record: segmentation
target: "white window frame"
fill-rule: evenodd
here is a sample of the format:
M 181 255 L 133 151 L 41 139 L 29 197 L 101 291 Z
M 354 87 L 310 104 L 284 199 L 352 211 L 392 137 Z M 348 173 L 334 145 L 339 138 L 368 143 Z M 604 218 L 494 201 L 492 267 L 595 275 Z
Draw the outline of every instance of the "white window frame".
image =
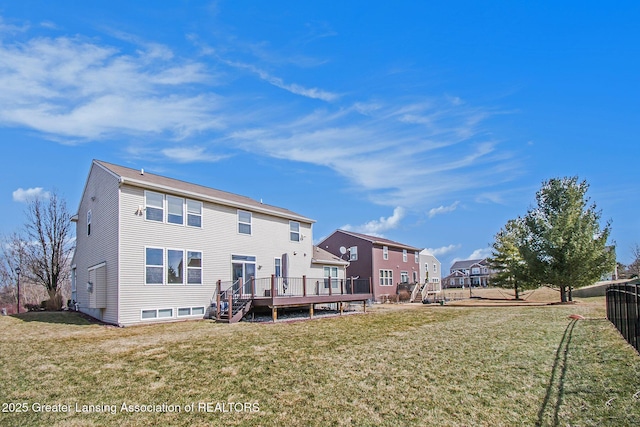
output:
M 181 225 L 181 226 L 185 224 L 185 199 L 180 197 L 169 195 L 165 195 L 166 205 L 166 217 L 165 219 L 166 223 L 174 225 Z M 180 215 L 170 213 L 172 202 L 176 208 L 178 204 L 178 200 L 180 207 Z M 178 217 L 180 217 L 180 222 L 175 222 L 169 219 L 171 215 Z
M 165 198 L 163 193 L 160 193 L 146 190 L 144 191 L 145 203 L 145 220 L 147 221 L 160 222 L 164 222 L 165 218 L 165 209 L 164 202 Z M 162 207 L 153 206 L 148 203 L 148 196 L 149 194 L 157 195 L 161 196 L 162 200 Z M 148 217 L 149 209 L 156 209 L 161 211 L 160 219 L 151 219 Z
M 401 271 L 400 276 L 400 283 L 407 284 L 405 283 L 409 283 L 409 276 L 408 271 Z
M 91 235 L 91 231 L 92 215 L 92 211 L 90 208 L 87 212 L 87 236 Z
M 349 261 L 357 261 L 358 259 L 358 248 L 357 246 L 353 246 L 349 248 Z
M 203 316 L 205 312 L 205 308 L 203 306 L 199 306 L 197 307 L 178 307 L 176 310 L 176 317 L 180 318 L 182 317 L 186 317 Z M 187 310 L 188 310 L 188 314 L 180 314 L 181 309 L 182 311 Z M 195 313 L 193 312 L 197 310 L 202 312 Z
M 328 279 L 328 283 L 326 280 L 324 286 L 327 290 L 330 282 L 332 289 L 337 289 L 339 280 L 338 276 L 339 274 L 338 267 L 332 266 L 324 266 L 323 271 L 324 279 L 327 279 Z M 326 273 L 329 272 L 329 275 Z
M 142 309 L 140 312 L 140 316 L 141 320 L 146 321 L 155 321 L 165 319 L 171 319 L 175 318 L 174 313 L 174 308 L 155 308 L 151 309 Z M 154 317 L 144 317 L 144 313 L 154 313 Z M 161 316 L 161 312 L 166 312 L 169 311 L 171 315 L 169 316 Z
M 300 242 L 301 241 L 300 222 L 296 221 L 289 221 L 289 235 L 290 241 L 296 242 Z M 297 223 L 297 231 L 293 230 L 293 226 L 296 225 Z
M 388 260 L 389 258 L 389 250 L 388 246 L 383 246 L 382 252 L 383 254 L 383 260 Z
M 186 199 L 186 223 L 185 221 L 186 226 L 196 228 L 202 228 L 203 207 L 203 203 L 199 201 L 188 199 Z M 190 218 L 199 218 L 200 225 L 190 225 Z M 199 207 L 197 211 L 193 209 L 194 205 Z M 190 204 L 192 205 L 190 208 Z
M 437 263 L 434 263 L 433 266 L 433 272 L 436 273 L 437 273 Z
M 252 235 L 252 216 L 253 218 L 252 212 L 244 210 L 238 209 L 237 212 L 237 233 L 239 234 L 248 235 Z M 241 213 L 248 214 L 249 216 L 249 221 L 241 221 Z M 249 227 L 249 231 L 248 233 L 241 231 L 241 225 L 244 225 Z
M 393 286 L 393 270 L 389 269 L 380 269 L 379 272 L 379 282 L 380 286 Z
M 414 262 L 417 264 L 419 264 L 419 253 L 420 252 L 416 251 L 414 253 Z
M 480 270 L 481 271 L 479 267 L 472 267 L 471 270 L 471 274 L 474 275 L 480 274 Z
M 186 268 L 185 263 L 186 259 L 185 258 L 185 253 L 184 249 L 170 248 L 166 248 L 165 253 L 165 272 L 164 270 L 165 278 L 165 284 L 173 286 L 181 286 L 185 284 L 185 278 Z M 170 283 L 168 278 L 169 268 L 169 251 L 180 252 L 182 253 L 182 282 L 174 283 Z
M 203 255 L 203 251 L 199 250 L 195 250 L 187 249 L 185 252 L 185 258 L 184 256 L 185 264 L 185 284 L 190 286 L 195 285 L 203 285 L 203 268 L 204 264 Z M 200 253 L 200 267 L 189 267 L 189 253 Z M 196 282 L 190 283 L 189 280 L 189 270 L 200 270 L 200 282 Z
M 403 253 L 402 258 L 403 256 L 403 262 L 407 262 L 408 258 L 408 251 L 405 249 L 403 249 Z
M 164 248 L 149 246 L 145 246 L 144 251 L 144 261 L 145 265 L 144 272 L 144 281 L 145 285 L 155 286 L 164 285 L 165 281 L 164 282 L 165 276 L 165 266 L 166 262 L 165 257 L 165 252 Z M 147 263 L 147 249 L 153 249 L 162 251 L 162 265 L 150 264 Z M 161 268 L 162 272 L 162 281 L 159 283 L 150 283 L 146 280 L 148 279 L 147 274 L 147 268 Z
M 279 257 L 275 257 L 274 260 L 274 273 L 275 277 L 281 277 L 282 275 L 282 259 Z

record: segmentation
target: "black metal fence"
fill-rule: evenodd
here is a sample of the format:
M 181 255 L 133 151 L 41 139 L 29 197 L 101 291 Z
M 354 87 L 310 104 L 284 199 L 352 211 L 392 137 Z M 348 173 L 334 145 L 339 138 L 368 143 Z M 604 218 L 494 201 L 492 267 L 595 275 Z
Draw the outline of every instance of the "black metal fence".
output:
M 606 298 L 607 318 L 613 323 L 623 336 L 636 350 L 640 352 L 640 284 L 615 284 L 608 287 L 606 293 Z

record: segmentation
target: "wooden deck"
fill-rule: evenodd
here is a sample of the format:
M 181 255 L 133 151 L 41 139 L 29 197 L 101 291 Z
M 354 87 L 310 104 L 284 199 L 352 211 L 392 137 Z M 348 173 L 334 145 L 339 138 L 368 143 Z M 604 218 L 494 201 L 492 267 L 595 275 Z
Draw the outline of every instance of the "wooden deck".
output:
M 271 308 L 273 320 L 277 320 L 277 313 L 279 308 L 295 307 L 309 307 L 310 317 L 313 317 L 314 305 L 319 304 L 337 304 L 341 313 L 344 303 L 361 302 L 366 312 L 366 301 L 373 299 L 371 279 L 341 279 L 333 278 L 309 279 L 304 276 L 300 278 L 281 278 L 272 276 L 268 278 L 260 279 L 252 278 L 241 286 L 236 283 L 225 289 L 220 282 L 218 286 L 217 301 L 216 307 L 225 307 L 225 311 L 217 311 L 216 320 L 231 323 L 237 322 L 245 315 L 255 308 Z

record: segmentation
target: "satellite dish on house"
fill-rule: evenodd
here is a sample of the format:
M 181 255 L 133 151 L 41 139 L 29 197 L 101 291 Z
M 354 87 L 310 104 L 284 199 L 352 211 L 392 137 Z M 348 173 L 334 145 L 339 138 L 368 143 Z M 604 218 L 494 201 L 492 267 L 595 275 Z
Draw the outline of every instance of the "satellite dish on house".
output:
M 342 255 L 346 254 L 347 251 L 345 247 L 343 246 L 342 245 L 339 249 L 339 250 Z

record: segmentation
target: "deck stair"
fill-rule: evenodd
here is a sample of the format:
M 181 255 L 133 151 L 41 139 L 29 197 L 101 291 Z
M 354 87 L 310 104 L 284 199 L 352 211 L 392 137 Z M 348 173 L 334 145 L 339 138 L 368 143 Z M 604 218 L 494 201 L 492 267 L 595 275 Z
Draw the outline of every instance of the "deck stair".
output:
M 424 282 L 423 284 L 416 284 L 413 289 L 411 297 L 410 302 L 416 302 L 421 303 L 423 299 L 423 291 L 425 286 Z
M 228 304 L 221 310 L 219 317 L 217 321 L 225 323 L 235 323 L 239 321 L 251 310 L 252 306 L 252 299 L 241 299 L 239 298 L 234 300 L 231 309 L 231 319 L 229 319 L 229 311 Z

